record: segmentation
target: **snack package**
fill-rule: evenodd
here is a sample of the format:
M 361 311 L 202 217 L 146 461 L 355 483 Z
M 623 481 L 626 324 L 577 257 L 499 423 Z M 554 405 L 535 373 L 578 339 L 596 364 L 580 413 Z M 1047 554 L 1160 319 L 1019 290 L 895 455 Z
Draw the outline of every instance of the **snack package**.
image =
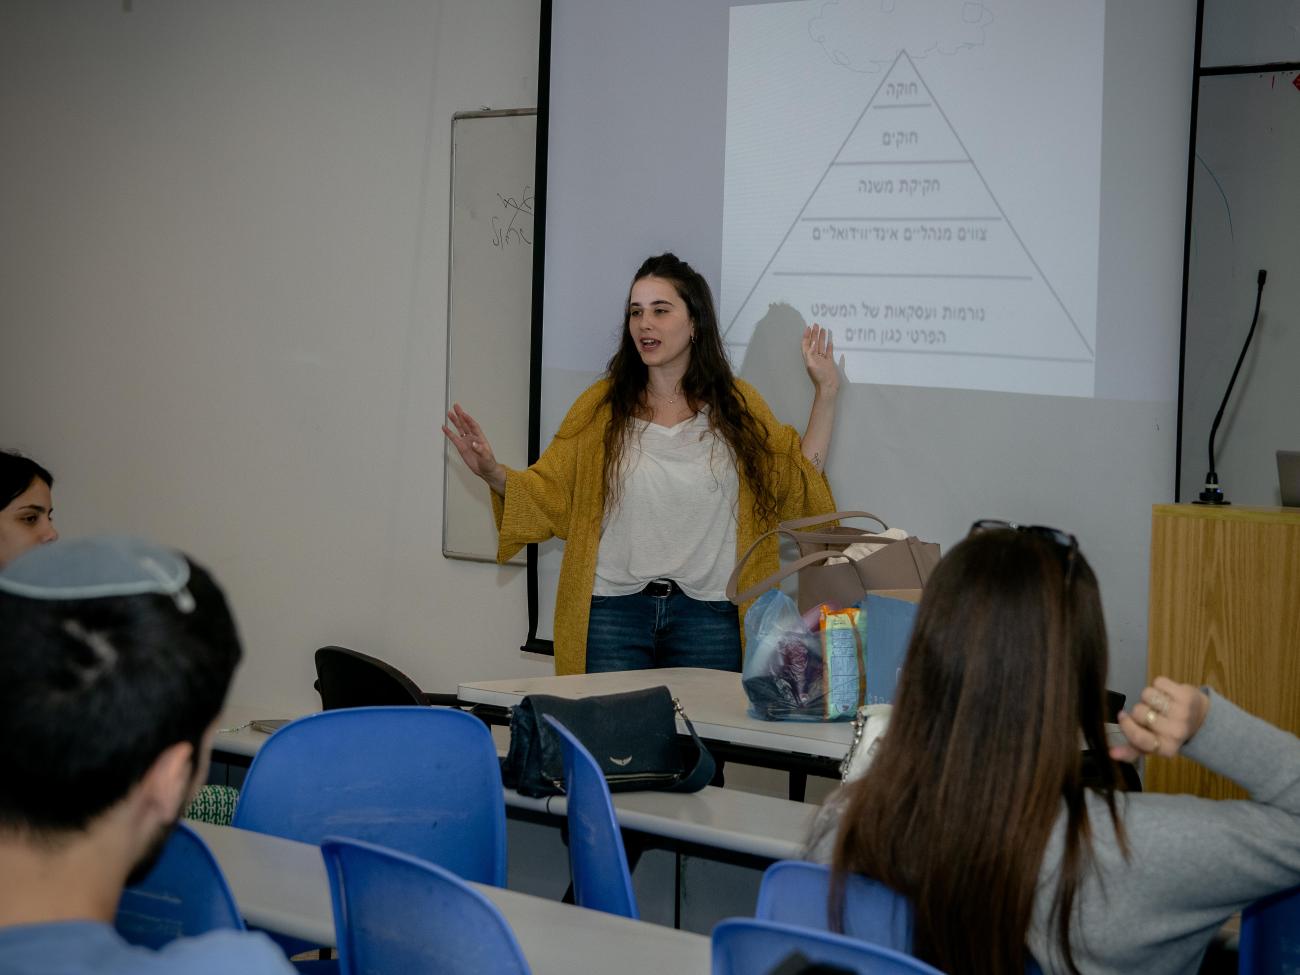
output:
M 827 603 L 821 603 L 804 612 L 801 617 L 808 631 L 814 633 L 820 630 L 822 623 L 822 616 L 823 612 L 836 610 L 840 608 L 837 604 Z
M 821 616 L 821 640 L 825 673 L 826 693 L 824 697 L 825 718 L 829 720 L 852 718 L 865 695 L 865 672 L 862 634 L 859 627 L 860 611 L 855 607 L 839 610 L 823 609 Z

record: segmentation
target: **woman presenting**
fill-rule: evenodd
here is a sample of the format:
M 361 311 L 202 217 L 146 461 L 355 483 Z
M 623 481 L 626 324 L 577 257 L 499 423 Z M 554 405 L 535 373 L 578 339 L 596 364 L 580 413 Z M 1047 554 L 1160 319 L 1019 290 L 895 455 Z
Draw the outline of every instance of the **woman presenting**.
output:
M 499 535 L 498 561 L 505 562 L 524 545 L 557 537 L 565 540 L 554 621 L 556 669 L 559 674 L 683 666 L 738 670 L 741 663 L 739 614 L 723 593 L 737 556 L 780 520 L 834 511 L 834 501 L 823 471 L 832 430 L 839 380 L 830 333 L 815 325 L 804 330 L 803 359 L 816 393 L 805 436 L 778 422 L 754 388 L 733 375 L 722 342 L 710 289 L 700 274 L 670 253 L 648 259 L 637 272 L 630 290 L 621 341 L 602 378 L 577 398 L 544 454 L 527 470 L 511 470 L 497 462 L 481 426 L 457 404 L 442 429 L 471 471 L 489 484 Z M 742 590 L 777 569 L 779 544 L 773 536 L 751 557 L 739 582 Z

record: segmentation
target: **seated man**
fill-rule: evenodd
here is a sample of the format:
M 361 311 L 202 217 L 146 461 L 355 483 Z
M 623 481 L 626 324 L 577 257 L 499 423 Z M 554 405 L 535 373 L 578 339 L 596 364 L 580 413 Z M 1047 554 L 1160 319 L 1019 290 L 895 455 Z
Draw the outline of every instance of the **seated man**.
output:
M 157 952 L 127 944 L 111 926 L 123 887 L 145 875 L 206 772 L 215 723 L 241 652 L 235 625 L 222 594 L 208 573 L 175 551 L 127 539 L 86 539 L 30 549 L 0 571 L 0 902 L 0 967 L 6 975 L 30 973 L 286 973 L 294 970 L 270 940 L 260 933 L 222 932 L 176 941 Z

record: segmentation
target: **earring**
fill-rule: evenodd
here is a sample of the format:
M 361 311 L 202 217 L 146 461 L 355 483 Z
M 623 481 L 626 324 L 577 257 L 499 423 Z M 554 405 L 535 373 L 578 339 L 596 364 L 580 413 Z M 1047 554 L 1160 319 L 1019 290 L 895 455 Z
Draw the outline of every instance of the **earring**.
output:
M 693 344 L 696 342 L 696 334 L 693 329 L 690 336 L 690 343 Z

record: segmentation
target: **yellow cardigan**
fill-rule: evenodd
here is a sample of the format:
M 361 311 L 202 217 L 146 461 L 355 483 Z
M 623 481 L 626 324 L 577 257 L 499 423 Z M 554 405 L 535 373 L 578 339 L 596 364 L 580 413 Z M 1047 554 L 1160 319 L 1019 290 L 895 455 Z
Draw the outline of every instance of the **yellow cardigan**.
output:
M 603 517 L 603 484 L 604 434 L 610 418 L 610 408 L 603 401 L 609 380 L 602 379 L 583 392 L 573 404 L 549 446 L 535 464 L 522 471 L 507 468 L 505 498 L 492 492 L 493 509 L 499 534 L 498 562 L 506 562 L 525 545 L 557 537 L 565 541 L 558 584 L 554 624 L 555 667 L 558 674 L 585 673 L 587 626 Z M 802 455 L 800 437 L 793 427 L 780 424 L 754 388 L 738 378 L 735 386 L 753 417 L 766 428 L 777 482 L 778 521 L 836 510 L 828 480 Z M 738 558 L 763 533 L 776 525 L 759 523 L 753 511 L 754 493 L 742 475 L 739 486 L 736 541 Z M 779 549 L 777 537 L 767 538 L 746 564 L 737 589 L 742 592 L 779 568 Z M 740 607 L 742 617 L 748 606 Z

